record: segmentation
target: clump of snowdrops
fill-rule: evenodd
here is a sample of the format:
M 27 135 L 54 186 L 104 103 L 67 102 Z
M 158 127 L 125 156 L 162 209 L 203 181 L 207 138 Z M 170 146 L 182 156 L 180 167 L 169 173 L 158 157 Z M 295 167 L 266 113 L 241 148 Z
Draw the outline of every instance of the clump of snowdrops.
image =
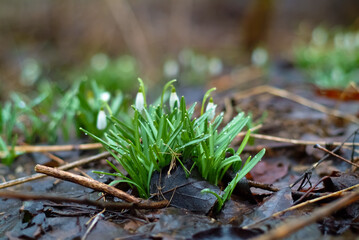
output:
M 220 209 L 232 193 L 238 181 L 246 175 L 260 160 L 265 152 L 264 148 L 255 157 L 242 161 L 240 155 L 249 139 L 249 130 L 237 150 L 230 147 L 231 142 L 245 126 L 250 119 L 241 112 L 219 132 L 218 128 L 223 120 L 223 112 L 215 117 L 216 106 L 209 94 L 216 89 L 211 89 L 204 95 L 201 108 L 201 115 L 197 118 L 193 118 L 196 102 L 187 108 L 185 98 L 178 98 L 174 85 L 175 80 L 168 82 L 163 89 L 158 105 L 147 105 L 145 88 L 143 82 L 139 79 L 140 86 L 133 109 L 133 115 L 129 123 L 124 124 L 121 119 L 109 114 L 108 119 L 112 127 L 105 132 L 103 139 L 86 130 L 82 130 L 103 144 L 103 145 L 126 171 L 128 175 L 124 175 L 114 164 L 108 161 L 109 165 L 114 169 L 116 173 L 96 172 L 120 177 L 110 184 L 125 182 L 136 189 L 141 197 L 146 198 L 150 197 L 150 182 L 153 173 L 169 165 L 174 161 L 180 164 L 189 177 L 193 168 L 197 168 L 203 178 L 216 186 L 222 179 L 227 170 L 232 167 L 237 173 L 234 178 L 225 189 L 222 196 L 215 194 L 218 200 L 218 209 Z M 164 101 L 166 92 L 171 88 L 168 104 Z M 213 193 L 205 188 L 202 192 Z

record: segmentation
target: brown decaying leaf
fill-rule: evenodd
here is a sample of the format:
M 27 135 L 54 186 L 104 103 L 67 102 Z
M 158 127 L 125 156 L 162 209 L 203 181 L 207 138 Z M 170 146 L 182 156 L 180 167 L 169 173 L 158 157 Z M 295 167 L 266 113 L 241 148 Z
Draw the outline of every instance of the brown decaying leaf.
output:
M 276 158 L 278 159 L 273 159 L 273 161 L 267 161 L 262 161 L 257 164 L 251 171 L 250 173 L 253 180 L 259 182 L 264 183 L 271 184 L 275 182 L 285 176 L 288 172 L 289 163 L 287 162 L 285 158 Z

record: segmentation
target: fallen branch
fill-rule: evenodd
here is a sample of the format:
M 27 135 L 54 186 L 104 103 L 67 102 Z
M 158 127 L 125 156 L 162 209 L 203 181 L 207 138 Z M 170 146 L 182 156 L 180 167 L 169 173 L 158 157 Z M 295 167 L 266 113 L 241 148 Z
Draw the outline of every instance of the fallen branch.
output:
M 297 218 L 288 221 L 284 223 L 272 230 L 267 233 L 253 239 L 254 240 L 274 240 L 281 239 L 288 236 L 293 233 L 325 217 L 330 215 L 335 212 L 359 200 L 359 192 L 354 192 L 344 197 L 314 211 L 311 215 Z
M 109 152 L 104 152 L 93 156 L 81 159 L 71 163 L 69 163 L 58 168 L 58 169 L 63 170 L 68 170 L 94 161 L 108 157 L 111 155 Z M 47 176 L 46 174 L 33 174 L 33 175 L 16 179 L 14 180 L 8 181 L 0 184 L 0 189 L 2 189 L 20 184 L 31 181 L 43 178 Z
M 121 190 L 109 185 L 100 182 L 93 179 L 88 178 L 74 174 L 61 170 L 54 168 L 48 167 L 41 165 L 37 164 L 35 167 L 35 171 L 39 173 L 43 173 L 50 176 L 67 181 L 68 181 L 84 186 L 98 191 L 107 193 L 111 195 L 132 203 L 139 203 L 141 200 Z
M 150 201 L 146 201 L 135 203 L 121 203 L 105 202 L 95 201 L 84 198 L 69 198 L 57 196 L 47 195 L 42 195 L 26 194 L 8 191 L 2 191 L 0 194 L 0 198 L 8 198 L 17 199 L 25 201 L 33 200 L 38 201 L 46 200 L 57 203 L 74 203 L 86 205 L 95 206 L 99 208 L 105 208 L 109 210 L 133 209 L 157 209 L 166 207 L 169 201 L 165 200 L 157 202 Z

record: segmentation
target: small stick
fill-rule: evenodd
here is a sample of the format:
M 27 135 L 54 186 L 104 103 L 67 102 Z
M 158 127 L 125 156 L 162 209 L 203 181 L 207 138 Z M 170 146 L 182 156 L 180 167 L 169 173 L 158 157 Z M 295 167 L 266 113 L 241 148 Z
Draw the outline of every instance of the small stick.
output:
M 335 212 L 359 200 L 359 192 L 354 192 L 344 197 L 316 210 L 310 215 L 297 218 L 288 221 L 284 223 L 272 230 L 267 233 L 252 239 L 255 240 L 274 240 L 281 239 L 288 236 L 293 233 L 325 217 L 330 215 Z
M 82 240 L 86 240 L 86 239 L 88 235 L 92 230 L 100 219 L 103 219 L 104 215 L 103 216 L 103 211 L 104 213 L 106 209 L 103 209 L 101 212 L 97 213 L 95 217 L 92 219 L 91 219 L 92 221 L 90 225 L 81 239 Z M 85 224 L 88 225 L 88 223 Z
M 71 163 L 69 163 L 58 168 L 59 169 L 64 170 L 68 170 L 97 160 L 108 157 L 111 155 L 109 152 L 104 152 L 93 156 L 81 159 Z M 47 175 L 43 174 L 34 174 L 29 176 L 28 176 L 9 181 L 0 184 L 0 189 L 2 189 L 20 184 L 31 181 L 47 177 Z
M 114 187 L 95 180 L 74 174 L 54 168 L 48 167 L 41 165 L 37 164 L 35 167 L 35 171 L 39 173 L 43 173 L 50 176 L 64 180 L 68 181 L 84 186 L 98 191 L 107 193 L 111 195 L 132 203 L 137 203 L 141 201 L 141 200 L 121 190 Z
M 316 144 L 315 143 L 314 148 L 316 148 L 325 152 L 340 159 L 341 160 L 346 162 L 356 167 L 359 167 L 359 165 L 348 160 L 338 155 L 331 151 L 330 151 L 323 147 L 318 144 Z
M 0 198 L 8 198 L 17 199 L 25 201 L 33 200 L 36 201 L 41 201 L 46 200 L 51 201 L 57 203 L 74 203 L 93 206 L 103 209 L 105 208 L 109 210 L 135 209 L 156 209 L 163 208 L 167 206 L 168 202 L 167 200 L 157 202 L 151 201 L 146 201 L 138 203 L 127 203 L 121 202 L 117 203 L 113 202 L 106 202 L 90 200 L 86 198 L 71 198 L 49 195 L 43 195 L 25 194 L 16 192 L 8 191 L 2 191 L 0 194 Z
M 301 181 L 303 181 L 302 182 L 299 188 L 306 182 L 303 182 L 307 179 L 309 180 L 313 170 L 320 164 L 328 158 L 331 155 L 327 154 L 320 159 L 320 160 L 315 163 L 302 174 L 294 183 L 290 185 L 291 188 Z M 356 135 L 358 133 L 359 129 L 359 128 L 352 133 L 345 139 L 341 145 L 337 146 L 336 147 L 336 148 L 331 151 L 334 152 L 335 152 L 339 150 L 351 137 Z
M 250 180 L 247 180 L 249 186 L 252 187 L 258 188 L 269 191 L 273 192 L 277 192 L 281 189 L 275 187 L 271 184 L 267 184 L 254 181 Z
M 345 146 L 359 146 L 359 143 L 343 142 L 345 143 L 339 142 L 335 142 L 315 141 L 307 141 L 303 140 L 291 139 L 273 136 L 260 134 L 252 133 L 251 132 L 251 137 L 259 139 L 271 140 L 272 141 L 290 143 L 300 145 L 316 145 L 314 144 L 326 145 L 331 144 L 329 145 L 338 146 L 342 145 Z
M 28 152 L 26 153 L 35 152 L 51 152 L 66 151 L 81 150 L 85 150 L 98 149 L 102 147 L 102 143 L 87 143 L 89 144 L 61 145 L 53 145 L 33 146 L 31 145 L 8 147 L 9 150 L 13 150 L 17 152 Z M 0 151 L 0 156 L 1 156 L 5 153 Z
M 328 194 L 324 196 L 309 200 L 296 205 L 290 207 L 286 209 L 275 213 L 268 217 L 264 218 L 249 225 L 244 226 L 243 228 L 246 229 L 250 228 L 254 226 L 271 218 L 274 218 L 279 216 L 289 211 L 292 211 L 296 209 L 300 208 L 309 204 L 313 203 L 329 198 L 334 197 L 338 197 L 342 195 L 346 192 L 359 187 L 359 184 L 356 184 L 356 185 L 349 187 L 339 191 Z
M 252 133 L 253 132 L 259 129 L 264 125 L 260 124 L 256 125 L 258 126 L 253 126 L 255 127 L 248 129 L 251 131 L 251 135 L 251 137 L 253 133 Z M 238 133 L 236 137 L 238 137 L 245 136 L 247 133 L 247 131 L 242 131 Z
M 330 178 L 329 176 L 325 176 L 322 178 L 315 184 L 309 189 L 298 199 L 293 203 L 293 205 L 297 205 L 299 203 L 309 195 L 320 183 L 329 178 Z
M 233 98 L 237 101 L 252 96 L 261 94 L 266 93 L 276 96 L 288 99 L 310 108 L 326 114 L 341 118 L 349 121 L 355 123 L 359 123 L 359 119 L 354 115 L 344 113 L 338 110 L 329 108 L 323 105 L 317 103 L 288 91 L 266 85 L 260 85 L 262 86 L 255 87 L 251 89 L 237 93 Z
M 250 180 L 247 180 L 249 187 L 252 187 L 261 189 L 273 192 L 278 192 L 280 189 L 276 187 L 271 184 L 267 184 L 254 181 Z M 307 197 L 316 198 L 328 195 L 324 193 L 300 192 L 301 191 L 293 191 L 292 189 L 292 194 L 298 195 L 301 196 L 301 200 L 302 200 Z

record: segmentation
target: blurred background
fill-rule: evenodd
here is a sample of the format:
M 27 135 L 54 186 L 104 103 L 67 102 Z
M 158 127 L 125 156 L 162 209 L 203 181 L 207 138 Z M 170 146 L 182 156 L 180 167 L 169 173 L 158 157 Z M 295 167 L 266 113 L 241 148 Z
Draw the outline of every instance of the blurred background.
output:
M 304 0 L 300 1 L 288 0 L 229 0 L 219 1 L 197 0 L 165 1 L 153 0 L 141 1 L 111 0 L 103 1 L 83 0 L 75 1 L 63 0 L 59 1 L 37 0 L 31 1 L 19 0 L 15 1 L 0 0 L 0 84 L 1 100 L 7 99 L 9 91 L 25 92 L 29 91 L 42 81 L 56 82 L 65 87 L 80 78 L 92 78 L 111 89 L 119 88 L 133 93 L 137 88 L 137 77 L 142 77 L 148 86 L 154 86 L 177 77 L 179 87 L 206 86 L 210 80 L 231 81 L 222 77 L 246 66 L 255 65 L 261 67 L 275 64 L 290 65 L 303 62 L 295 58 L 294 46 L 305 46 L 312 41 L 324 45 L 333 32 L 340 31 L 342 35 L 346 31 L 355 32 L 359 25 L 359 2 L 355 0 Z M 359 35 L 354 33 L 351 45 L 359 46 Z M 340 69 L 331 75 L 343 74 L 346 70 Z M 353 61 L 359 61 L 357 55 Z

